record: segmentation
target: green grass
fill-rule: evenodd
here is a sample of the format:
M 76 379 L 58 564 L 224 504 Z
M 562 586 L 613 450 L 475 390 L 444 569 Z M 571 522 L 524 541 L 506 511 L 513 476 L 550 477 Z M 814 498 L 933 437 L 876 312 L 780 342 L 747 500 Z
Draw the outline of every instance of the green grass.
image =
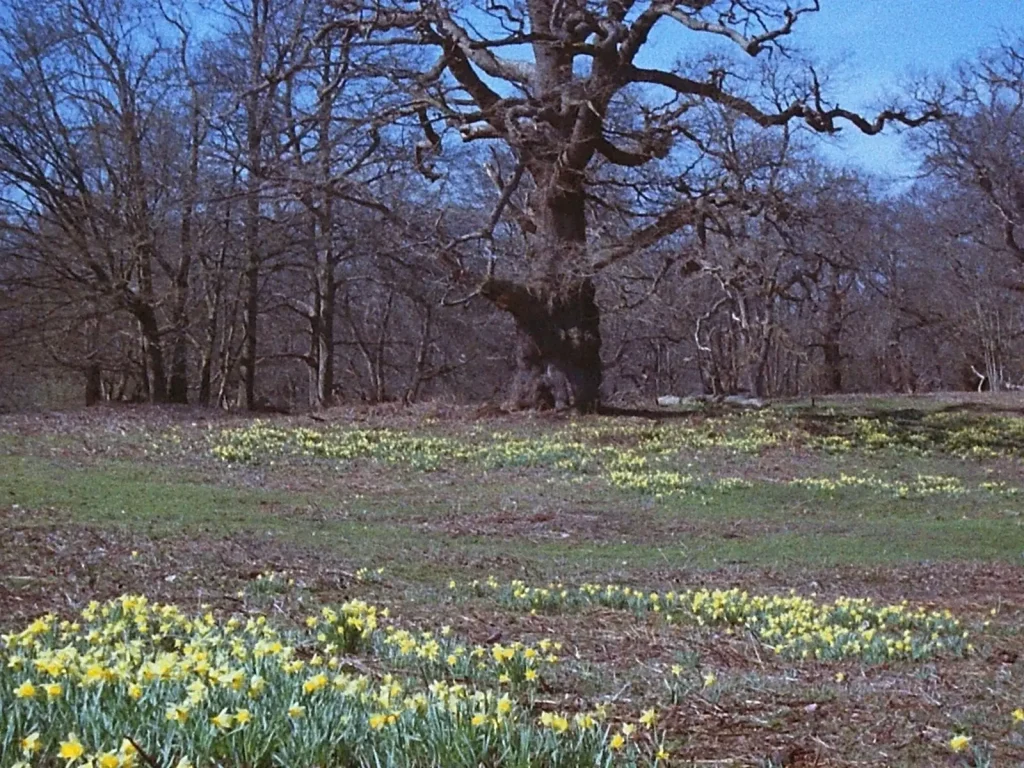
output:
M 598 484 L 537 483 L 543 473 L 529 471 L 525 478 L 491 471 L 488 484 L 438 484 L 436 476 L 415 476 L 398 492 L 351 494 L 343 476 L 333 472 L 335 486 L 307 492 L 270 487 L 240 488 L 231 476 L 174 467 L 160 462 L 132 463 L 116 460 L 81 464 L 52 458 L 0 456 L 0 498 L 28 509 L 57 509 L 76 523 L 124 526 L 163 536 L 200 532 L 207 536 L 270 532 L 293 543 L 355 551 L 359 564 L 390 563 L 412 576 L 439 582 L 449 571 L 436 569 L 438 562 L 492 563 L 509 560 L 503 571 L 526 568 L 535 573 L 592 576 L 619 568 L 714 567 L 732 563 L 760 567 L 861 565 L 964 559 L 1019 562 L 1024 552 L 1024 522 L 1016 500 L 976 494 L 895 500 L 884 493 L 848 488 L 829 493 L 769 482 L 721 493 L 689 494 L 655 501 L 637 494 L 603 488 Z M 281 477 L 297 478 L 286 468 L 277 468 Z
M 149 530 L 174 531 L 196 527 L 221 526 L 227 531 L 243 528 L 261 528 L 269 525 L 280 526 L 284 520 L 273 511 L 295 510 L 307 505 L 302 496 L 256 490 L 245 490 L 174 479 L 169 470 L 150 466 L 134 466 L 117 461 L 107 462 L 100 466 L 68 466 L 59 461 L 30 457 L 9 457 L 0 457 L 0 499 L 27 508 L 47 507 L 72 513 L 74 521 L 85 523 L 113 523 L 144 526 Z

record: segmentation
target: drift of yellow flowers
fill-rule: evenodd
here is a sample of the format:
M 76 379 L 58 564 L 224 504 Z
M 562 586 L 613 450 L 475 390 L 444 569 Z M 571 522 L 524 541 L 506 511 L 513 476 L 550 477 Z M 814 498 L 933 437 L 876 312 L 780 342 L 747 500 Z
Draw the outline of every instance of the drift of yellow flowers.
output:
M 574 764 L 654 764 L 660 744 L 653 715 L 642 718 L 649 729 L 633 740 L 625 723 L 617 741 L 603 725 L 605 710 L 535 713 L 534 690 L 545 670 L 558 662 L 559 642 L 541 639 L 536 645 L 508 642 L 486 646 L 471 645 L 447 628 L 436 632 L 379 623 L 385 612 L 358 600 L 325 609 L 300 627 L 281 632 L 262 616 L 217 617 L 205 607 L 199 616 L 131 594 L 106 603 L 90 602 L 76 622 L 43 615 L 21 631 L 0 637 L 0 709 L 14 726 L 0 729 L 0 753 L 47 765 L 59 760 L 74 768 L 139 768 L 139 752 L 128 739 L 103 743 L 103 734 L 132 734 L 151 756 L 172 743 L 176 752 L 160 765 L 295 765 L 374 764 L 384 754 L 393 768 L 437 763 L 465 768 L 508 760 L 516 764 L 549 764 L 555 755 Z M 378 673 L 356 674 L 365 664 L 353 660 L 360 653 Z
M 211 454 L 231 463 L 257 463 L 289 458 L 341 461 L 370 461 L 427 472 L 462 465 L 488 470 L 505 467 L 544 467 L 579 478 L 594 474 L 613 488 L 659 498 L 683 495 L 725 494 L 754 485 L 738 477 L 698 477 L 680 467 L 680 455 L 705 450 L 745 455 L 788 443 L 829 453 L 893 450 L 918 454 L 934 451 L 965 457 L 996 456 L 1014 445 L 1022 430 L 1019 419 L 976 419 L 980 424 L 960 425 L 943 413 L 923 418 L 919 432 L 910 433 L 887 420 L 854 418 L 844 425 L 845 434 L 821 435 L 811 433 L 776 412 L 710 416 L 697 424 L 643 426 L 611 422 L 601 426 L 574 424 L 552 432 L 526 436 L 507 431 L 491 432 L 475 431 L 458 438 L 394 429 L 318 429 L 274 425 L 258 420 L 245 427 L 223 429 L 208 436 Z M 967 486 L 957 477 L 921 474 L 909 478 L 840 473 L 837 477 L 800 477 L 777 482 L 830 494 L 846 489 L 886 494 L 898 499 L 969 494 L 1017 495 L 1021 490 L 996 481 Z M 362 580 L 370 574 L 362 569 L 356 578 Z
M 826 604 L 800 595 L 753 595 L 739 589 L 670 591 L 663 593 L 613 584 L 584 584 L 574 589 L 555 582 L 544 587 L 532 587 L 517 579 L 504 585 L 491 578 L 469 583 L 468 590 L 479 597 L 491 597 L 506 606 L 535 613 L 569 612 L 594 605 L 659 617 L 670 623 L 687 623 L 749 632 L 779 655 L 794 659 L 834 660 L 852 658 L 878 662 L 900 659 L 918 660 L 942 655 L 964 656 L 973 650 L 963 625 L 948 610 L 930 611 L 905 604 L 877 605 L 870 599 L 842 597 Z M 713 674 L 704 685 L 714 685 Z

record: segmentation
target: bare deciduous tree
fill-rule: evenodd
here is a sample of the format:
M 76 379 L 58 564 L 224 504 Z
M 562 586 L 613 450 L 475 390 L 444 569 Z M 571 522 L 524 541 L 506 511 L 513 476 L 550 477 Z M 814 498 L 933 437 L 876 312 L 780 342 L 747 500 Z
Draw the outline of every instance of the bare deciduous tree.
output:
M 819 9 L 816 1 L 796 6 L 769 1 L 707 0 L 642 4 L 613 0 L 597 3 L 556 0 L 525 0 L 507 4 L 424 2 L 376 2 L 366 9 L 358 28 L 379 44 L 427 47 L 438 54 L 430 68 L 408 72 L 403 81 L 412 93 L 429 149 L 442 147 L 436 124 L 453 126 L 465 141 L 494 140 L 510 154 L 513 169 L 504 176 L 495 217 L 502 215 L 516 196 L 527 243 L 528 266 L 521 278 L 486 274 L 479 293 L 515 318 L 518 333 L 515 399 L 523 406 L 557 405 L 592 411 L 598 404 L 602 376 L 600 318 L 593 277 L 602 270 L 686 228 L 698 227 L 711 208 L 721 203 L 724 190 L 697 185 L 698 174 L 685 167 L 685 158 L 701 138 L 690 131 L 687 113 L 707 101 L 765 129 L 800 121 L 815 131 L 830 132 L 847 122 L 866 133 L 876 133 L 891 121 L 913 126 L 927 119 L 888 109 L 871 121 L 825 101 L 813 71 L 787 79 L 768 67 L 763 92 L 752 89 L 733 59 L 721 57 L 671 68 L 652 68 L 638 63 L 656 25 L 674 25 L 677 36 L 724 38 L 749 58 L 779 53 L 802 17 Z M 627 236 L 597 243 L 595 214 L 603 184 L 628 189 L 638 170 L 663 162 L 667 169 L 659 195 L 636 193 L 610 207 L 632 219 Z

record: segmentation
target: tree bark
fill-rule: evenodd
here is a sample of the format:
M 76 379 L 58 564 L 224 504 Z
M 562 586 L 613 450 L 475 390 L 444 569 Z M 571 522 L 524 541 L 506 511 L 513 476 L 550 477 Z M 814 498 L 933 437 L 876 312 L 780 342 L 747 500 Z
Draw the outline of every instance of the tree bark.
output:
M 316 374 L 316 407 L 323 408 L 333 405 L 334 383 L 334 329 L 337 280 L 335 269 L 337 257 L 334 246 L 334 196 L 330 184 L 332 159 L 330 134 L 332 101 L 324 94 L 318 112 L 319 139 L 318 150 L 318 162 L 319 180 L 322 186 L 321 206 L 314 214 L 315 279 L 317 296 L 316 307 L 316 333 L 314 338 L 317 367 Z M 326 89 L 329 85 L 330 65 L 329 60 L 323 75 L 322 87 Z
M 843 330 L 843 297 L 837 286 L 830 286 L 826 308 L 826 325 L 822 346 L 825 368 L 825 389 L 827 393 L 834 394 L 842 393 L 843 388 L 841 339 Z
M 261 268 L 260 219 L 263 131 L 259 88 L 262 78 L 263 49 L 266 18 L 260 2 L 253 0 L 250 11 L 249 86 L 251 90 L 245 99 L 246 135 L 246 208 L 244 226 L 244 247 L 246 255 L 245 280 L 245 294 L 242 319 L 243 341 L 240 361 L 243 392 L 243 407 L 251 411 L 256 409 L 257 351 L 259 304 L 259 284 Z
M 541 182 L 542 198 L 532 243 L 533 278 L 527 286 L 507 280 L 489 278 L 481 288 L 481 295 L 513 316 L 516 326 L 516 371 L 513 381 L 510 406 L 526 409 L 574 409 L 580 412 L 594 412 L 599 408 L 603 369 L 601 354 L 600 314 L 596 299 L 596 287 L 591 277 L 571 271 L 575 265 L 581 265 L 587 245 L 585 197 L 581 189 L 562 189 L 535 168 L 531 171 Z
M 199 158 L 201 146 L 201 112 L 194 92 L 190 116 L 189 151 L 189 162 L 185 177 L 180 237 L 181 255 L 174 277 L 174 301 L 173 318 L 174 328 L 172 352 L 171 373 L 168 388 L 168 400 L 173 403 L 188 404 L 188 342 L 190 275 L 195 240 L 193 229 L 199 173 Z
M 320 408 L 328 407 L 333 404 L 334 390 L 334 316 L 336 297 L 336 281 L 331 270 L 321 273 L 321 284 L 317 287 L 320 294 L 317 308 L 316 335 L 315 333 L 317 370 L 316 375 L 316 406 Z
M 581 412 L 595 412 L 600 404 L 600 388 L 603 374 L 600 352 L 599 310 L 595 300 L 595 288 L 592 280 L 586 278 L 556 287 L 527 287 L 509 281 L 492 279 L 484 285 L 481 294 L 512 315 L 516 324 L 516 370 L 510 402 L 517 408 L 560 409 L 573 408 Z
M 248 170 L 247 208 L 244 229 L 244 237 L 247 260 L 244 274 L 245 294 L 243 309 L 243 348 L 241 358 L 243 385 L 244 407 L 252 411 L 256 406 L 256 366 L 259 302 L 260 256 L 259 229 L 259 192 L 258 169 L 252 166 L 258 165 L 259 139 L 250 140 L 250 166 Z M 254 113 L 250 119 L 250 130 L 256 131 Z
M 152 403 L 162 403 L 167 401 L 167 380 L 164 356 L 158 321 L 155 309 L 146 302 L 136 302 L 131 309 L 139 324 L 143 351 L 144 375 L 148 400 Z
M 87 407 L 100 403 L 103 397 L 102 369 L 98 359 L 99 345 L 100 323 L 97 318 L 90 318 L 86 322 L 87 351 L 86 355 L 87 363 L 85 370 L 85 403 Z

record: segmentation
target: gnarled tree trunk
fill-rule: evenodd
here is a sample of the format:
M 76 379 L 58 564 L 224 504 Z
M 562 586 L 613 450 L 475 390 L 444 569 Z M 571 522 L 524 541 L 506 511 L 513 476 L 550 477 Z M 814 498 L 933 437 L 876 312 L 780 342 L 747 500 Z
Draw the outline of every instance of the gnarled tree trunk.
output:
M 549 287 L 528 287 L 504 280 L 491 279 L 484 285 L 481 294 L 512 315 L 516 323 L 516 370 L 511 397 L 513 405 L 519 408 L 573 408 L 582 412 L 594 412 L 599 405 L 602 368 L 600 345 L 599 311 L 595 299 L 595 288 L 592 280 L 587 278 Z
M 554 177 L 544 178 L 542 167 L 531 170 L 542 182 L 540 194 L 542 199 L 531 242 L 532 279 L 528 285 L 492 278 L 487 280 L 481 290 L 481 295 L 512 315 L 516 324 L 516 370 L 511 393 L 511 403 L 515 408 L 558 409 L 572 408 L 581 412 L 595 412 L 599 406 L 602 375 L 600 316 L 593 279 L 573 272 L 582 263 L 587 244 L 586 231 L 585 198 L 581 190 L 560 189 Z

